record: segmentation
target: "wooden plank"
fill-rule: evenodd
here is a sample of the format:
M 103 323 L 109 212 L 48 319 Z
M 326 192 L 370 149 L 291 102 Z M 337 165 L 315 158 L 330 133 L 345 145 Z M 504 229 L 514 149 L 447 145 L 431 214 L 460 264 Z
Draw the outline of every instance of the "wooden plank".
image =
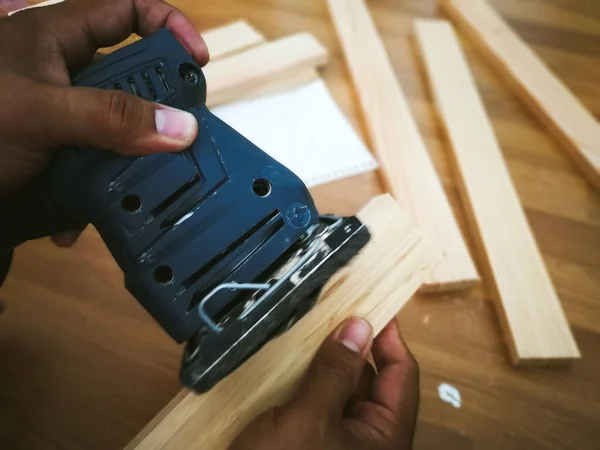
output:
M 240 89 L 239 94 L 232 100 L 239 101 L 246 100 L 262 96 L 290 90 L 318 79 L 320 75 L 316 67 L 307 68 L 299 70 L 295 73 L 284 74 L 283 76 L 274 77 L 267 82 L 256 86 L 250 89 Z M 209 97 L 207 104 L 209 107 L 218 106 L 218 104 L 214 104 Z
M 208 48 L 211 60 L 214 61 L 237 52 L 239 52 L 266 42 L 265 37 L 245 21 L 240 20 L 225 25 L 202 32 L 202 36 Z
M 207 105 L 211 107 L 228 102 L 289 88 L 312 80 L 316 78 L 316 69 L 323 66 L 328 60 L 328 52 L 310 33 L 301 33 L 266 43 L 240 53 L 210 63 L 203 69 L 207 80 Z
M 441 0 L 441 4 L 446 12 L 468 35 L 471 40 L 477 44 L 486 58 L 507 81 L 536 116 L 563 145 L 572 159 L 581 169 L 592 185 L 600 191 L 600 124 L 586 108 L 551 71 L 537 55 L 527 46 L 485 0 Z
M 434 167 L 424 142 L 379 35 L 363 0 L 329 0 L 329 8 L 362 108 L 375 153 L 379 160 L 386 187 L 405 209 L 409 211 L 415 222 L 438 256 L 438 260 L 422 290 L 441 291 L 469 287 L 479 281 L 477 272 Z
M 358 215 L 368 227 L 372 235 L 371 242 L 344 268 L 327 283 L 317 305 L 289 331 L 269 343 L 253 357 L 206 394 L 198 395 L 192 393 L 182 394 L 174 401 L 127 446 L 127 450 L 186 450 L 190 449 L 224 450 L 246 425 L 261 412 L 285 401 L 292 393 L 322 341 L 338 324 L 351 315 L 359 315 L 369 320 L 378 334 L 415 292 L 426 276 L 429 253 L 428 248 L 408 216 L 388 194 L 374 199 Z
M 496 303 L 513 363 L 520 365 L 542 365 L 567 363 L 580 356 L 576 343 L 526 218 L 483 104 L 455 34 L 448 22 L 436 20 L 416 20 L 415 32 L 439 114 L 449 137 L 459 176 L 461 194 L 470 216 L 472 226 L 486 259 L 488 272 L 494 285 Z

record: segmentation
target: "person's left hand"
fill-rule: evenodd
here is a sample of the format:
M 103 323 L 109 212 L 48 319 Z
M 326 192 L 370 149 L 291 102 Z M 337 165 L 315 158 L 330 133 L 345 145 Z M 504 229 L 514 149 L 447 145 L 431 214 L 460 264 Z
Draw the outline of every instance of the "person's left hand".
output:
M 396 322 L 392 321 L 373 341 L 369 324 L 359 318 L 351 318 L 323 342 L 294 397 L 285 405 L 267 411 L 249 424 L 230 446 L 229 450 L 407 450 L 411 448 L 416 425 L 419 399 L 419 375 L 417 363 L 401 340 Z M 378 372 L 365 360 L 370 350 Z
M 209 56 L 205 43 L 190 21 L 179 10 L 160 0 L 68 0 L 60 4 L 22 11 L 0 21 L 0 196 L 7 195 L 36 175 L 50 159 L 54 150 L 67 145 L 83 145 L 133 155 L 183 150 L 193 142 L 197 133 L 197 124 L 193 115 L 147 101 L 124 92 L 78 87 L 71 87 L 70 75 L 90 64 L 97 49 L 117 44 L 134 32 L 142 36 L 148 35 L 162 27 L 169 28 L 200 65 L 207 64 Z M 75 234 L 55 237 L 55 243 L 66 245 L 73 243 Z

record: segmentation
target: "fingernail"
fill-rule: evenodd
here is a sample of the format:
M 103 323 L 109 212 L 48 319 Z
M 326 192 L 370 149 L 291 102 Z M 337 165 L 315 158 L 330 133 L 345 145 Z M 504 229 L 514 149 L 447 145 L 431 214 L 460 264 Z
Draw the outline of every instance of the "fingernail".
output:
M 357 353 L 362 353 L 370 343 L 372 334 L 372 327 L 368 322 L 360 318 L 351 318 L 346 321 L 340 330 L 337 336 L 337 340 L 349 349 Z
M 194 133 L 196 125 L 196 121 L 193 115 L 184 111 L 173 109 L 165 109 L 161 108 L 156 110 L 155 115 L 156 128 L 158 132 L 170 138 L 180 140 L 188 141 Z
M 70 247 L 74 245 L 78 238 L 81 233 L 81 230 L 70 230 L 51 236 L 51 239 L 56 246 L 61 247 Z

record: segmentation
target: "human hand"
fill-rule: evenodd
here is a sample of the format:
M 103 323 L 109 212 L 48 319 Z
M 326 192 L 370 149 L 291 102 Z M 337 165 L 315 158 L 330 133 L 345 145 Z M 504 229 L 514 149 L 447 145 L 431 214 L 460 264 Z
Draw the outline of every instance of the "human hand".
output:
M 197 122 L 191 114 L 146 101 L 121 91 L 110 91 L 70 86 L 70 74 L 89 65 L 97 49 L 119 43 L 134 31 L 143 37 L 162 27 L 169 28 L 200 65 L 208 63 L 208 51 L 204 42 L 190 21 L 179 11 L 161 0 L 79 0 L 41 8 L 30 9 L 0 20 L 0 195 L 7 194 L 37 174 L 49 160 L 54 150 L 63 146 L 78 144 L 133 155 L 140 155 L 158 152 L 183 150 L 193 142 L 197 133 Z M 68 234 L 54 238 L 58 244 L 68 245 L 74 241 L 74 236 Z
M 400 337 L 396 322 L 392 320 L 373 342 L 370 325 L 357 317 L 346 322 L 322 344 L 297 392 L 289 402 L 281 407 L 269 410 L 254 420 L 236 439 L 228 450 L 406 450 L 411 448 L 417 418 L 419 398 L 419 376 L 417 364 Z M 371 350 L 377 373 L 365 359 Z

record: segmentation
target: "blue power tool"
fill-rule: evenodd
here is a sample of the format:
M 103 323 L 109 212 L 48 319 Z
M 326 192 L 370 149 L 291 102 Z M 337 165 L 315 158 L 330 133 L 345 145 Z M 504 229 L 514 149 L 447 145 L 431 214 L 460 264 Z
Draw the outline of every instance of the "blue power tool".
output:
M 206 83 L 202 71 L 170 32 L 163 28 L 152 35 L 111 54 L 74 78 L 73 85 L 122 90 L 140 97 L 191 112 L 196 117 L 199 129 L 195 143 L 183 153 L 128 157 L 97 149 L 76 147 L 61 149 L 38 177 L 18 191 L 0 199 L 0 253 L 8 260 L 13 248 L 25 241 L 92 224 L 96 228 L 124 274 L 126 288 L 177 343 L 186 342 L 180 374 L 182 384 L 204 393 L 241 364 L 270 339 L 288 329 L 312 307 L 323 284 L 370 240 L 368 229 L 355 217 L 320 216 L 306 187 L 297 176 L 208 111 L 206 107 Z M 0 283 L 7 269 L 0 267 Z

